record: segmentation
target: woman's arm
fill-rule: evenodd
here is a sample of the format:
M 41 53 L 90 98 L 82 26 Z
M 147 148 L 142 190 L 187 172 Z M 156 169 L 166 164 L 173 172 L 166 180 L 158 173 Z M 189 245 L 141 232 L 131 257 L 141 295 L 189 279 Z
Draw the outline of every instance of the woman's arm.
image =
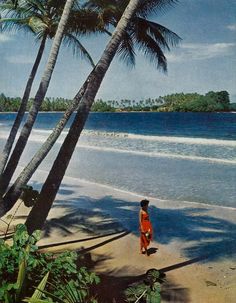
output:
M 140 210 L 139 215 L 139 224 L 141 232 L 144 232 L 142 225 L 142 210 Z

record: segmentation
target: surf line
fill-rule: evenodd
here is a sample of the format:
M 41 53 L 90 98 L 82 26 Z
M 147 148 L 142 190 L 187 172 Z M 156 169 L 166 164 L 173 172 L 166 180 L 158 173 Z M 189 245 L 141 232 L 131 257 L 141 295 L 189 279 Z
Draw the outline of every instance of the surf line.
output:
M 212 158 L 193 156 L 181 155 L 177 154 L 165 153 L 147 152 L 143 151 L 137 151 L 121 149 L 109 148 L 104 147 L 100 147 L 85 145 L 79 144 L 81 145 L 77 145 L 77 148 L 94 150 L 104 152 L 110 152 L 121 153 L 132 154 L 142 156 L 151 157 L 158 158 L 156 157 L 179 159 L 195 161 L 202 161 L 218 163 L 227 164 L 236 164 L 236 160 L 220 159 L 216 158 Z

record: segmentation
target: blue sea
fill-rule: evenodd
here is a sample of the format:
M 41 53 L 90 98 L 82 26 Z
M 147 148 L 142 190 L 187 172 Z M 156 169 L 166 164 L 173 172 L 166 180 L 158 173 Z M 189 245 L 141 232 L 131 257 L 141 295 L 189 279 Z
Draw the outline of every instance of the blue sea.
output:
M 91 113 L 73 156 L 66 175 L 111 186 L 116 188 L 146 196 L 169 200 L 196 202 L 232 207 L 236 207 L 236 113 Z M 22 166 L 26 164 L 29 159 L 45 140 L 63 113 L 40 113 L 38 117 L 26 151 L 21 161 Z M 1 113 L 0 118 L 0 142 L 2 146 L 15 117 L 14 113 Z M 58 142 L 42 164 L 40 169 L 49 169 L 57 151 L 66 134 L 71 121 L 69 121 Z

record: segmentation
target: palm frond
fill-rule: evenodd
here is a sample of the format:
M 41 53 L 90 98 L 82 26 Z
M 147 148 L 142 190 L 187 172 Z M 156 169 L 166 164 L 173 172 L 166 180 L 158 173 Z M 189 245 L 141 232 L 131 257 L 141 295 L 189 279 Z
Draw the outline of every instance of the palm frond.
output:
M 70 19 L 67 25 L 66 30 L 67 31 L 73 32 L 79 34 L 87 35 L 95 33 L 102 33 L 106 30 L 108 29 L 109 25 L 112 21 L 109 15 L 101 17 L 98 12 L 85 8 L 83 8 L 77 11 L 72 11 L 70 15 Z
M 161 12 L 165 12 L 168 9 L 172 7 L 180 1 L 177 0 L 144 0 L 143 2 L 142 0 L 137 11 L 137 15 L 145 18 L 149 16 L 151 14 L 156 14 Z
M 28 19 L 22 19 L 6 18 L 2 18 L 1 20 L 0 18 L 1 30 L 1 31 L 6 32 L 17 32 L 18 30 L 22 30 L 26 32 L 32 32 L 32 30 L 28 25 Z
M 79 55 L 83 58 L 87 60 L 94 68 L 95 64 L 91 56 L 86 49 L 82 44 L 74 35 L 68 33 L 64 36 L 63 40 L 63 44 L 64 43 L 69 47 L 71 47 L 74 55 Z
M 159 24 L 139 17 L 135 17 L 133 21 L 133 26 L 134 26 L 140 31 L 144 32 L 152 37 L 159 45 L 165 49 L 171 50 L 170 49 L 169 45 L 174 46 L 178 45 L 178 44 L 181 40 L 181 39 L 178 35 L 167 28 Z
M 159 68 L 165 72 L 167 71 L 167 61 L 162 49 L 154 39 L 146 33 L 142 32 L 143 33 L 138 33 L 136 37 L 137 41 L 136 42 L 140 51 L 153 63 L 155 64 L 157 68 Z
M 119 54 L 120 59 L 124 61 L 128 66 L 134 67 L 135 65 L 135 58 L 134 41 L 134 35 L 130 34 L 127 32 L 125 32 L 125 33 L 117 51 L 118 56 Z
M 46 14 L 46 11 L 44 6 L 43 5 L 42 1 L 34 0 L 27 0 L 27 4 L 30 10 L 33 10 L 41 12 L 42 14 Z
M 10 3 L 8 5 L 8 3 L 6 4 L 1 4 L 0 6 L 0 10 L 2 14 L 6 17 L 26 17 L 28 16 L 28 12 L 25 9 L 25 7 L 19 6 L 18 5 L 16 9 L 15 6 Z
M 115 0 L 91 0 L 87 2 L 83 5 L 83 9 L 87 9 L 97 14 L 97 17 L 101 24 L 105 26 L 109 26 L 109 24 L 111 24 L 116 27 L 116 21 L 119 20 L 125 8 L 126 7 L 121 7 L 119 1 Z
M 41 20 L 35 17 L 31 17 L 31 18 L 22 19 L 14 18 L 4 18 L 0 19 L 1 29 L 2 31 L 7 32 L 15 32 L 19 30 L 22 30 L 26 32 L 30 32 L 40 36 L 41 37 L 46 28 L 46 25 L 40 21 Z

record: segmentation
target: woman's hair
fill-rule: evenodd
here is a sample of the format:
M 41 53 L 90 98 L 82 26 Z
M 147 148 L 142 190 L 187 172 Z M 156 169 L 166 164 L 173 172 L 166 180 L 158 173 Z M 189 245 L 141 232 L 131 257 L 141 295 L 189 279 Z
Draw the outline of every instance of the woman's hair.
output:
M 149 204 L 149 200 L 145 199 L 143 200 L 141 200 L 140 205 L 142 207 L 147 206 Z

